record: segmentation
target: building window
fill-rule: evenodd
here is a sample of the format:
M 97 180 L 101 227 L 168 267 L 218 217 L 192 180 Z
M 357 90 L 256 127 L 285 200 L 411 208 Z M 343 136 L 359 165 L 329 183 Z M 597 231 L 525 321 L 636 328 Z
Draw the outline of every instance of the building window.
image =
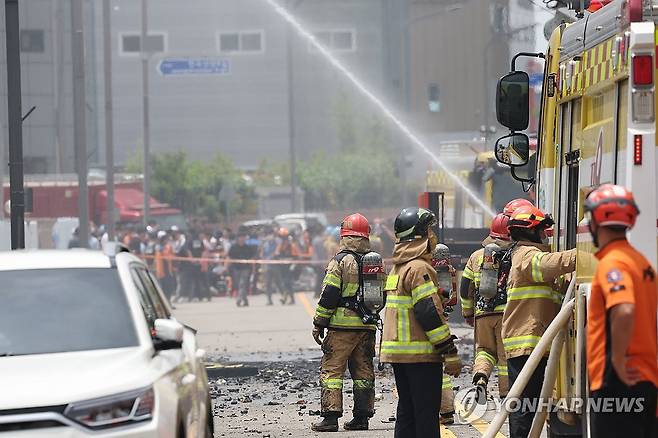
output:
M 264 35 L 263 31 L 244 31 L 242 32 L 222 32 L 218 34 L 219 51 L 222 53 L 260 53 L 264 52 Z
M 123 55 L 138 55 L 141 51 L 141 33 L 122 33 L 120 36 L 120 53 Z M 147 34 L 145 45 L 146 52 L 153 53 L 166 52 L 167 38 L 164 32 L 156 32 Z
M 318 43 L 329 50 L 335 52 L 351 52 L 356 50 L 355 35 L 355 30 L 324 30 L 313 33 Z M 309 51 L 313 53 L 317 51 L 313 45 L 309 43 Z
M 24 29 L 20 31 L 20 42 L 21 52 L 34 53 L 42 53 L 45 51 L 44 30 L 38 29 Z

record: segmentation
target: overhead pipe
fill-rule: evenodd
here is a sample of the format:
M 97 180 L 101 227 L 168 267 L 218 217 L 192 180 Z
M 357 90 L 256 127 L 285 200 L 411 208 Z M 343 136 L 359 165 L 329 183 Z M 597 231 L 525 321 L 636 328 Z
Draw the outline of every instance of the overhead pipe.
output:
M 575 304 L 575 299 L 572 298 L 564 304 L 560 311 L 548 327 L 531 354 L 521 372 L 507 395 L 507 399 L 519 398 L 523 390 L 527 385 L 532 374 L 536 369 L 544 355 L 545 352 L 561 330 L 570 321 Z M 509 414 L 507 410 L 507 404 L 503 403 L 501 411 L 497 413 L 487 430 L 483 438 L 495 438 L 502 427 Z
M 551 397 L 553 388 L 556 380 L 558 366 L 566 334 L 566 328 L 563 327 L 553 341 L 551 347 L 548 360 L 541 391 L 540 400 L 547 400 Z M 530 432 L 527 438 L 539 438 L 548 414 L 547 409 L 539 409 L 535 414 Z M 575 287 L 575 274 L 570 283 L 564 298 L 562 308 L 573 298 Z

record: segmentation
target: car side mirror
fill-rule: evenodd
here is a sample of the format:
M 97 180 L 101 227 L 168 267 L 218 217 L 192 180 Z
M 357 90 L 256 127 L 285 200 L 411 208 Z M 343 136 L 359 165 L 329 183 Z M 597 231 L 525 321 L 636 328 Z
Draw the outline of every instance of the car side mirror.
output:
M 527 135 L 519 133 L 513 133 L 501 138 L 496 142 L 495 149 L 495 156 L 498 161 L 511 167 L 522 167 L 528 164 L 530 148 L 529 147 L 529 139 Z
M 504 76 L 499 80 L 496 95 L 496 112 L 499 123 L 513 131 L 522 131 L 528 128 L 529 120 L 529 77 L 527 73 L 522 71 L 514 71 Z
M 154 331 L 153 342 L 155 350 L 158 351 L 178 349 L 182 348 L 184 328 L 182 324 L 177 321 L 170 319 L 156 319 L 154 323 Z

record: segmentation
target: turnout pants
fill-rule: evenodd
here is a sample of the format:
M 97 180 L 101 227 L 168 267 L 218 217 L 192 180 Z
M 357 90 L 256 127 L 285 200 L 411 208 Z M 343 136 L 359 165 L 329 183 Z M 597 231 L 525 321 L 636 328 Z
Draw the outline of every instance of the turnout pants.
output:
M 343 408 L 342 392 L 345 369 L 348 368 L 353 382 L 354 406 L 353 411 L 354 417 L 372 417 L 374 413 L 374 400 L 375 396 L 374 383 L 375 379 L 373 361 L 375 354 L 375 330 L 341 330 L 329 329 L 322 345 L 323 356 L 321 364 L 321 373 L 320 377 L 321 389 L 321 416 L 334 415 L 342 416 Z
M 494 366 L 498 366 L 498 372 L 499 394 L 501 398 L 506 396 L 509 390 L 508 371 L 501 333 L 502 327 L 502 314 L 492 314 L 476 317 L 475 322 L 475 334 L 476 350 L 475 361 L 473 369 L 473 374 L 484 374 L 489 380 L 492 373 Z
M 440 409 L 442 393 L 443 363 L 394 363 L 393 367 L 399 399 L 397 409 L 397 416 L 394 438 L 440 438 L 439 419 L 437 413 Z
M 442 390 L 440 408 L 440 414 L 453 414 L 455 411 L 454 404 L 454 400 L 453 385 L 451 377 L 447 374 L 443 374 L 442 383 Z
M 521 404 L 520 408 L 509 414 L 509 424 L 510 438 L 526 438 L 531 428 L 536 409 L 539 404 L 544 376 L 548 358 L 544 357 L 530 378 L 526 387 L 518 398 Z M 509 384 L 512 386 L 518 377 L 529 356 L 521 356 L 507 360 L 510 380 Z
M 658 435 L 656 412 L 658 389 L 650 382 L 644 381 L 630 387 L 620 381 L 614 369 L 610 369 L 610 377 L 601 389 L 592 392 L 589 409 L 591 436 L 598 438 L 654 438 Z M 630 410 L 622 411 L 617 406 L 630 406 Z M 608 403 L 608 410 L 604 409 Z

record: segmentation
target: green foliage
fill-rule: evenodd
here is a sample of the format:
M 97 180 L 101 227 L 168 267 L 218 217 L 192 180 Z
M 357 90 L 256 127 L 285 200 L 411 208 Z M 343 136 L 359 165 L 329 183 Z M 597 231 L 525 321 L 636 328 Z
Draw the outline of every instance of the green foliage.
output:
M 400 198 L 401 189 L 396 164 L 397 156 L 391 148 L 388 131 L 380 119 L 355 112 L 346 94 L 340 94 L 335 107 L 335 114 L 340 150 L 331 156 L 323 152 L 314 155 L 310 160 L 298 164 L 298 176 L 300 185 L 307 193 L 307 207 L 321 209 L 347 209 L 393 206 Z
M 211 220 L 217 220 L 221 213 L 225 214 L 227 209 L 219 199 L 219 195 L 223 188 L 230 186 L 236 195 L 227 207 L 230 212 L 243 212 L 249 208 L 249 198 L 253 196 L 253 191 L 243 180 L 231 161 L 221 154 L 217 154 L 211 161 L 190 160 L 184 151 L 177 152 L 155 154 L 151 156 L 151 175 L 152 193 L 155 198 L 180 209 L 187 215 L 205 216 Z

